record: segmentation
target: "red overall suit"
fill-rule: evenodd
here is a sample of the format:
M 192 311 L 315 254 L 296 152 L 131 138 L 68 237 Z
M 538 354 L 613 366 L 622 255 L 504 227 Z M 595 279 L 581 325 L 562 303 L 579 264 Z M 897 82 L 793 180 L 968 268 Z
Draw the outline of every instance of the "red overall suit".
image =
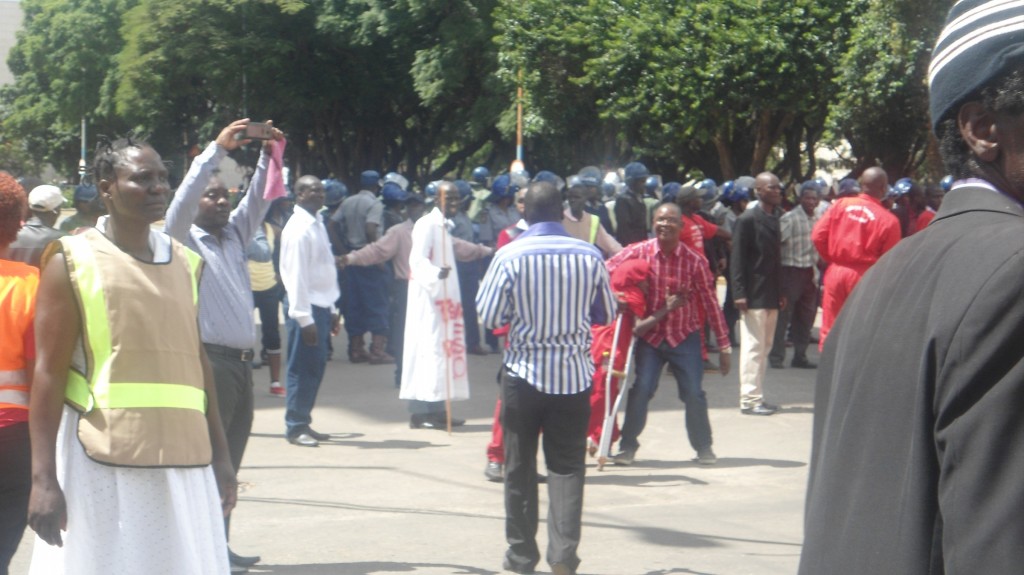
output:
M 841 310 L 845 301 L 866 271 L 886 252 L 898 243 L 902 235 L 898 219 L 876 199 L 866 194 L 838 199 L 823 215 L 812 231 L 812 239 L 822 260 L 829 264 L 824 276 L 824 287 L 822 299 L 823 316 L 820 337 L 819 349 L 823 346 L 828 333 Z

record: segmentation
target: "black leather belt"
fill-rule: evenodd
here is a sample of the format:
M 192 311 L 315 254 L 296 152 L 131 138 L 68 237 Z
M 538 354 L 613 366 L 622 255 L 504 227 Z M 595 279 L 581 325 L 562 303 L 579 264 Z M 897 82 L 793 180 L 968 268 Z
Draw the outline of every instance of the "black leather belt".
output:
M 208 354 L 215 355 L 226 358 L 243 362 L 250 362 L 254 357 L 254 353 L 252 349 L 247 349 L 243 350 L 215 344 L 203 343 Z

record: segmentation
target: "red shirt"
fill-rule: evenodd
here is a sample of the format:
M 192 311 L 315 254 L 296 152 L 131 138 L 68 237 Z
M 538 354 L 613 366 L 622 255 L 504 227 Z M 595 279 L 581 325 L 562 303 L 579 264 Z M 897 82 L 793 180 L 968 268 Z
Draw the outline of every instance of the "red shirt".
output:
M 876 199 L 864 193 L 857 196 L 840 198 L 824 213 L 812 232 L 812 239 L 821 258 L 828 263 L 834 263 L 847 267 L 865 269 L 871 266 L 886 252 L 898 243 L 902 235 L 899 220 Z
M 680 231 L 680 240 L 699 254 L 704 256 L 704 239 L 714 237 L 718 230 L 718 226 L 698 216 L 690 217 L 684 214 L 682 217 L 682 227 Z
M 673 310 L 652 329 L 641 337 L 653 346 L 659 346 L 663 341 L 674 347 L 683 342 L 690 334 L 703 328 L 704 319 L 700 308 L 706 310 L 713 329 L 718 338 L 718 344 L 723 350 L 730 347 L 728 332 L 722 310 L 719 305 L 706 259 L 681 242 L 672 253 L 661 251 L 657 238 L 629 245 L 606 263 L 610 272 L 623 262 L 633 259 L 645 259 L 651 266 L 651 276 L 647 310 L 648 315 L 664 306 L 668 295 L 682 291 L 688 294 L 686 303 L 678 309 Z
M 931 207 L 927 208 L 916 216 L 911 223 L 911 234 L 917 233 L 925 228 L 935 217 L 935 212 Z

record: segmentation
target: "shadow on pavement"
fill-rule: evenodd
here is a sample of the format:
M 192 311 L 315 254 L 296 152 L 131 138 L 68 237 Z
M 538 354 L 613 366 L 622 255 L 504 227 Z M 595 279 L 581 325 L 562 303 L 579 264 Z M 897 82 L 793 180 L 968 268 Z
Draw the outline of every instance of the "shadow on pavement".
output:
M 629 475 L 613 474 L 605 472 L 588 472 L 586 476 L 586 485 L 622 486 L 645 487 L 656 487 L 683 482 L 695 485 L 708 485 L 706 481 L 683 475 Z
M 807 462 L 799 461 L 768 459 L 719 457 L 716 464 L 708 466 L 700 465 L 696 460 L 678 461 L 644 460 L 638 458 L 630 466 L 623 466 L 611 464 L 606 465 L 604 471 L 597 471 L 596 467 L 588 468 L 588 481 L 590 476 L 610 473 L 627 471 L 631 469 L 647 470 L 656 469 L 680 469 L 684 468 L 712 470 L 722 468 L 734 468 L 763 466 L 777 468 L 793 468 L 806 466 Z
M 249 573 L 256 574 L 291 575 L 379 575 L 403 573 L 438 573 L 440 569 L 453 575 L 497 575 L 501 572 L 460 565 L 422 563 L 379 562 L 356 562 L 352 563 L 343 563 L 304 565 L 258 565 L 250 568 Z M 426 571 L 420 571 L 421 567 Z

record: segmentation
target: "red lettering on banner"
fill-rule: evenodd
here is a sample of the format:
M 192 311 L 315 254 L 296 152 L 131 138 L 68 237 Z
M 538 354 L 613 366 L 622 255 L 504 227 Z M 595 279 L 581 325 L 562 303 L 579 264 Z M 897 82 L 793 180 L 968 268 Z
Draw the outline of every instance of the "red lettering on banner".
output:
M 435 304 L 444 322 L 462 320 L 463 309 L 462 308 L 462 304 L 450 299 L 443 299 L 441 300 L 436 300 Z
M 462 304 L 451 299 L 435 300 L 435 305 L 443 321 L 451 326 L 451 336 L 442 342 L 443 353 L 451 365 L 453 377 L 464 377 L 467 373 L 466 347 L 464 338 L 465 330 Z

